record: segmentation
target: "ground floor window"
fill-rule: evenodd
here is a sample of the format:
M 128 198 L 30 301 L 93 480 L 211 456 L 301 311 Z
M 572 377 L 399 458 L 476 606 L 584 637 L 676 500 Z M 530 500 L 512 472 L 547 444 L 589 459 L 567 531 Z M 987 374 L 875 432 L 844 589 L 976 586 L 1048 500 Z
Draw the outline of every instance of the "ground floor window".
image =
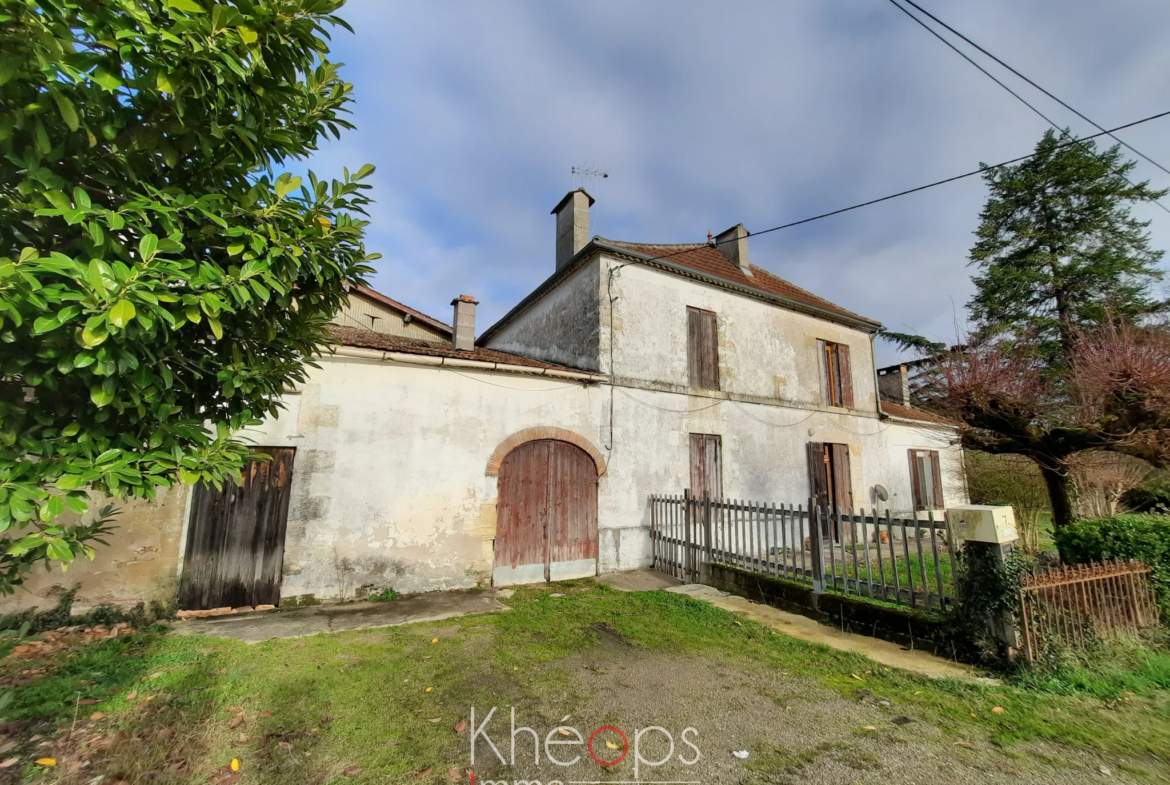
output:
M 944 509 L 944 504 L 939 457 L 939 452 L 931 450 L 920 450 L 910 449 L 909 455 L 912 491 L 914 510 Z
M 721 452 L 721 437 L 717 435 L 691 433 L 690 438 L 690 487 L 692 496 L 698 498 L 708 497 L 714 499 L 723 499 Z

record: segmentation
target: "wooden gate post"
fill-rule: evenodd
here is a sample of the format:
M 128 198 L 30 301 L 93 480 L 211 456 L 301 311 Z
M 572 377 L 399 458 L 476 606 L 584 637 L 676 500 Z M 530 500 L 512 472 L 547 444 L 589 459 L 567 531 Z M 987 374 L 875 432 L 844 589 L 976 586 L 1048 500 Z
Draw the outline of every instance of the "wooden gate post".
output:
M 706 573 L 709 569 L 713 558 L 712 539 L 711 504 L 710 494 L 705 491 L 703 502 L 704 549 L 704 562 L 700 569 L 700 582 L 704 582 L 707 577 Z
M 691 583 L 691 544 L 692 522 L 692 498 L 690 489 L 684 489 L 684 527 L 680 571 L 684 583 Z
M 811 554 L 812 589 L 815 594 L 825 593 L 824 549 L 823 544 L 822 519 L 823 511 L 813 496 L 809 498 L 809 538 Z

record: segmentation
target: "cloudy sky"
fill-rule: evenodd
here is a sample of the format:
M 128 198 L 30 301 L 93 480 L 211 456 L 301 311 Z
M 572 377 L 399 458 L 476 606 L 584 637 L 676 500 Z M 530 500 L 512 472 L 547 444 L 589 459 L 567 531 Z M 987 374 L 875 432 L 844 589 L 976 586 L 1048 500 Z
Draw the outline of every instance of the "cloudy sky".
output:
M 1029 153 L 1047 124 L 883 0 L 771 0 L 592 0 L 588 2 L 351 0 L 341 12 L 357 33 L 335 32 L 333 55 L 355 86 L 354 131 L 322 149 L 309 164 L 322 176 L 369 162 L 377 165 L 368 247 L 384 254 L 371 283 L 387 294 L 448 321 L 451 297 L 465 292 L 480 298 L 480 332 L 553 271 L 555 221 L 548 213 L 570 187 L 571 165 L 607 168 L 609 180 L 584 183 L 596 199 L 591 234 L 648 242 L 697 242 L 741 221 L 753 232 Z M 971 291 L 966 256 L 986 189 L 976 178 L 752 240 L 751 262 L 894 329 L 951 339 Z M 1107 128 L 1170 109 L 1170 4 L 1162 0 L 985 0 L 975 3 L 919 3 Z M 1121 138 L 1170 168 L 1169 118 L 1129 130 Z M 1152 206 L 1141 209 L 1159 246 L 1170 247 L 1170 216 Z M 1048 115 L 1086 135 L 1094 129 L 1046 99 L 1028 92 Z M 1170 187 L 1170 176 L 1142 161 L 1137 175 Z M 881 362 L 897 359 L 892 347 L 879 348 Z

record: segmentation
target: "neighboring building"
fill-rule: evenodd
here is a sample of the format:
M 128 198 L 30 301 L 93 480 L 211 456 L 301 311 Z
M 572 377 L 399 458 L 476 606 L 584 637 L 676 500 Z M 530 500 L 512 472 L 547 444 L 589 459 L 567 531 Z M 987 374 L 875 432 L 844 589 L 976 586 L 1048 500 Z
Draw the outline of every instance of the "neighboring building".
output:
M 286 396 L 286 412 L 249 435 L 277 460 L 254 469 L 241 489 L 170 492 L 169 511 L 168 533 L 143 553 L 122 544 L 148 539 L 135 513 L 112 546 L 122 565 L 144 562 L 119 583 L 103 553 L 94 567 L 79 566 L 83 601 L 138 599 L 178 590 L 184 605 L 242 605 L 280 597 L 351 598 L 387 586 L 410 592 L 577 577 L 644 567 L 651 563 L 648 496 L 691 489 L 691 493 L 777 503 L 824 503 L 894 512 L 935 509 L 968 501 L 954 427 L 903 402 L 881 405 L 872 347 L 880 324 L 829 302 L 748 263 L 748 231 L 737 225 L 711 243 L 657 245 L 588 238 L 590 196 L 579 188 L 558 203 L 555 269 L 547 280 L 475 341 L 475 299 L 464 295 L 453 300 L 454 329 L 367 289 L 333 332 L 340 345 L 325 351 L 299 392 Z M 407 327 L 426 325 L 427 337 L 359 322 L 376 303 Z
M 338 312 L 331 322 L 341 327 L 366 330 L 373 332 L 438 343 L 449 342 L 452 336 L 451 326 L 418 311 L 364 286 L 350 287 L 348 305 Z

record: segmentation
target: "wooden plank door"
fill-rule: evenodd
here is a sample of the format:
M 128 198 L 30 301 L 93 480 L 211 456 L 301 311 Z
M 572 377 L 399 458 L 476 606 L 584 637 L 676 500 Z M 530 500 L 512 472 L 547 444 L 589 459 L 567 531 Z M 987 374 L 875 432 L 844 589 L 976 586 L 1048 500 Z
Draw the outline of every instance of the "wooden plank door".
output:
M 292 478 L 295 447 L 260 447 L 251 451 L 271 456 L 272 461 L 254 461 L 245 468 L 241 486 L 228 482 L 220 490 L 201 484 L 195 487 L 179 594 L 179 607 L 186 610 L 279 604 L 285 534 Z
M 690 490 L 693 498 L 702 499 L 705 495 L 713 499 L 723 499 L 723 488 L 721 466 L 721 436 L 717 435 L 691 433 L 690 438 Z
M 499 586 L 583 577 L 596 575 L 598 547 L 597 518 L 597 472 L 592 459 L 582 450 L 563 441 L 538 440 L 520 446 L 506 456 L 500 467 L 493 584 Z

